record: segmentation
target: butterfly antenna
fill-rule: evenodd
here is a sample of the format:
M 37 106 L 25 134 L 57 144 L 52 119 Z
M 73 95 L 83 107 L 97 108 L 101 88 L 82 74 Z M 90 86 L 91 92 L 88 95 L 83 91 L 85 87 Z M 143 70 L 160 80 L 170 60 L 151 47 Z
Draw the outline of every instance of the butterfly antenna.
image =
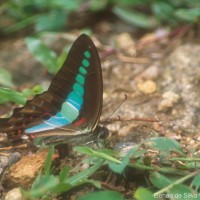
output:
M 138 121 L 153 122 L 160 122 L 160 119 L 156 118 L 144 118 L 136 117 L 128 119 L 123 119 L 121 120 L 120 116 L 118 114 L 118 117 L 114 119 L 110 120 L 113 115 L 120 107 L 127 99 L 128 98 L 126 94 L 124 94 L 124 99 L 116 108 L 111 114 L 104 122 L 104 126 L 106 126 L 106 125 L 117 121 Z M 108 123 L 105 123 L 106 122 Z
M 122 102 L 120 102 L 120 103 L 111 114 L 105 121 L 109 121 L 114 114 L 121 106 L 127 99 L 129 97 L 125 94 L 124 93 L 124 98 Z M 118 118 L 120 118 L 119 115 Z M 105 124 L 104 125 L 105 127 Z

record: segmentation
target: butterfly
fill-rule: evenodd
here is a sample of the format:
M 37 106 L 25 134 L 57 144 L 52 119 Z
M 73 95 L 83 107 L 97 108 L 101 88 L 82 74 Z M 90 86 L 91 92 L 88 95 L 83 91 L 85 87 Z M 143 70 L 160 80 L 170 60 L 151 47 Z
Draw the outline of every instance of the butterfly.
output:
M 87 141 L 91 141 L 97 138 L 108 134 L 108 130 L 104 127 L 98 126 L 99 119 L 102 111 L 103 93 L 103 85 L 101 65 L 99 56 L 96 48 L 93 42 L 86 34 L 81 34 L 73 44 L 64 63 L 52 81 L 47 91 L 34 97 L 33 99 L 28 101 L 23 107 L 15 109 L 11 117 L 9 118 L 0 118 L 0 133 L 6 133 L 8 138 L 12 140 L 15 140 L 23 135 L 29 136 L 33 138 L 38 137 L 45 138 L 45 144 L 58 143 L 66 142 L 71 143 L 78 141 L 81 143 Z

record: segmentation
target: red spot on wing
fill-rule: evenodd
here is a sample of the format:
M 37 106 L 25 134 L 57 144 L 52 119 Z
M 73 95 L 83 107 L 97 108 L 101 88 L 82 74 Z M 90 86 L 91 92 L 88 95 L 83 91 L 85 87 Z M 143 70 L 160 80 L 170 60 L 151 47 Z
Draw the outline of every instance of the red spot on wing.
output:
M 31 139 L 35 139 L 37 136 L 35 134 L 31 134 L 29 136 Z
M 80 126 L 80 125 L 85 123 L 85 118 L 83 116 L 82 118 L 74 123 L 74 126 Z
M 18 134 L 21 134 L 22 132 L 22 130 L 20 128 L 18 131 Z

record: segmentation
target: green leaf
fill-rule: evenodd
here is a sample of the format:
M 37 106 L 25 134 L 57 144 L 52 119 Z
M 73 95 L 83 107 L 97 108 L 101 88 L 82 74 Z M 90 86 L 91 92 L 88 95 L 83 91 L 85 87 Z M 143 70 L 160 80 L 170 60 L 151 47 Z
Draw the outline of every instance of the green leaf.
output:
M 194 192 L 192 189 L 185 185 L 181 184 L 178 184 L 174 186 L 168 191 L 168 195 L 169 194 L 176 199 L 192 200 L 197 199 L 199 200 L 199 194 L 195 193 Z
M 12 77 L 10 73 L 9 71 L 8 73 L 8 71 L 4 69 L 0 69 L 0 85 L 4 86 L 5 87 L 14 87 L 14 83 L 12 81 Z
M 184 155 L 183 151 L 179 143 L 176 141 L 172 139 L 163 137 L 158 137 L 154 138 L 146 139 L 145 144 L 152 148 L 154 148 L 160 151 L 161 153 L 162 154 L 168 156 L 166 155 L 170 155 L 171 152 L 176 152 L 181 154 Z
M 50 175 L 51 169 L 52 159 L 54 152 L 54 148 L 55 147 L 51 146 L 46 159 L 45 158 L 44 170 L 45 176 L 46 176 Z
M 109 167 L 114 171 L 118 173 L 121 173 L 128 164 L 129 162 L 129 157 L 124 157 L 121 161 L 107 154 L 108 152 L 109 154 L 112 152 L 104 151 L 105 152 L 101 151 L 96 151 L 91 149 L 87 147 L 76 147 L 73 149 L 81 153 L 82 153 L 92 156 L 93 156 L 104 159 L 105 160 L 109 161 Z
M 22 91 L 21 93 L 26 97 L 35 96 L 37 94 L 42 94 L 40 93 L 44 92 L 44 90 L 41 85 L 36 85 L 32 88 L 27 88 L 23 90 Z
M 56 73 L 58 69 L 58 65 L 56 56 L 55 52 L 51 50 L 38 39 L 33 37 L 27 37 L 25 40 L 27 46 L 30 52 L 34 55 L 35 59 L 44 65 L 50 73 L 54 74 Z
M 200 174 L 199 174 L 195 176 L 191 184 L 196 187 L 197 187 L 197 190 L 200 186 Z
M 103 160 L 100 160 L 91 167 L 90 168 L 83 171 L 71 177 L 70 177 L 63 182 L 73 185 L 80 184 L 81 181 L 82 183 L 82 181 L 90 176 L 101 167 L 104 162 Z
M 189 9 L 178 9 L 175 13 L 176 16 L 181 19 L 189 22 L 198 22 L 200 15 L 200 9 L 198 8 L 193 8 Z
M 121 162 L 122 163 L 118 164 L 111 162 L 109 162 L 109 168 L 113 171 L 120 174 L 124 171 L 125 167 L 129 164 L 129 158 L 128 157 L 124 157 L 121 161 Z
M 100 200 L 104 199 L 105 200 L 125 200 L 121 194 L 117 192 L 109 191 L 99 191 L 101 192 L 96 192 L 90 193 L 79 198 L 77 199 L 80 200 Z
M 155 18 L 147 16 L 141 13 L 137 12 L 133 10 L 131 11 L 127 9 L 120 7 L 115 6 L 112 11 L 120 18 L 131 25 L 139 26 L 138 27 L 147 29 L 155 27 L 157 24 L 157 20 L 156 22 Z
M 89 1 L 89 5 L 90 9 L 94 12 L 98 12 L 96 11 L 102 10 L 106 8 L 108 4 L 108 0 L 100 0 L 102 1 L 96 0 L 91 0 Z
M 172 181 L 168 179 L 168 178 L 157 172 L 153 172 L 152 174 L 151 172 L 150 179 L 150 180 L 155 187 L 160 188 L 160 189 L 165 187 L 172 183 Z
M 34 182 L 30 191 L 28 191 L 22 190 L 23 195 L 28 198 L 38 198 L 54 194 L 58 195 L 71 189 L 77 186 L 84 184 L 91 184 L 100 189 L 101 187 L 100 183 L 96 181 L 92 180 L 90 180 L 86 179 L 102 166 L 103 162 L 104 161 L 100 160 L 97 162 L 91 167 L 73 176 L 68 178 L 68 174 L 69 170 L 67 167 L 63 168 L 59 176 L 55 176 L 51 174 L 50 173 L 51 160 L 53 153 L 53 147 L 51 147 L 46 160 L 45 163 L 45 168 L 44 172 L 46 174 L 42 176 L 40 172 L 39 174 Z
M 153 193 L 148 190 L 144 188 L 139 188 L 135 191 L 134 196 L 137 200 L 155 200 L 158 199 L 154 197 Z
M 24 18 L 24 19 L 18 22 L 17 22 L 5 27 L 2 31 L 7 34 L 9 34 L 20 30 L 21 29 L 26 27 L 34 23 L 37 18 L 37 15 L 32 15 L 34 16 Z
M 117 156 L 117 152 L 113 150 L 104 148 L 102 149 L 100 149 L 97 151 L 102 153 L 113 157 L 113 156 Z
M 37 17 L 36 21 L 35 28 L 37 32 L 46 31 L 56 31 L 61 30 L 64 26 L 66 22 L 67 17 L 66 12 L 67 11 L 57 10 L 51 10 L 49 13 L 41 15 L 38 17 Z
M 40 170 L 37 176 L 36 177 L 36 178 L 33 183 L 31 187 L 31 189 L 35 190 L 33 189 L 37 188 L 37 185 L 41 184 L 40 183 L 41 178 L 42 180 L 42 175 L 41 170 Z
M 167 21 L 173 24 L 174 22 L 175 24 L 175 19 L 174 17 L 170 17 L 174 15 L 174 7 L 170 4 L 168 2 L 160 1 L 155 1 L 152 6 L 153 11 L 157 18 L 162 21 Z
M 23 94 L 20 93 L 14 90 L 13 90 L 6 88 L 0 88 L 0 103 L 5 103 L 3 102 L 10 101 L 15 102 L 15 103 L 24 105 L 26 103 L 26 99 Z
M 58 195 L 64 192 L 66 192 L 75 187 L 79 186 L 83 184 L 91 184 L 95 186 L 99 185 L 98 186 L 99 189 L 101 187 L 99 186 L 100 184 L 95 181 L 91 180 L 83 179 L 85 180 L 80 180 L 74 184 L 73 185 L 68 183 L 64 183 L 64 182 L 58 184 L 54 187 L 51 190 L 51 192 Z
M 99 151 L 92 150 L 91 148 L 85 147 L 76 147 L 73 149 L 81 153 L 82 153 L 92 156 L 93 156 L 104 159 L 105 160 L 111 161 L 119 164 L 120 163 L 122 162 L 120 161 L 119 160 L 114 158 L 111 156 Z
M 64 182 L 57 184 L 56 186 L 52 188 L 51 192 L 58 195 L 64 192 L 66 192 L 73 188 L 73 185 L 66 183 L 62 183 Z
M 79 8 L 80 8 L 82 2 L 79 0 L 72 1 L 70 0 L 65 1 L 67 0 L 53 0 L 55 1 L 51 1 L 51 6 L 55 7 L 59 7 L 64 9 L 67 10 L 72 10 L 70 11 L 77 10 Z
M 21 191 L 24 196 L 28 198 L 38 198 L 44 195 L 45 194 L 47 194 L 52 191 L 52 187 L 53 189 L 57 184 L 58 186 L 59 181 L 58 178 L 52 175 L 48 176 L 41 176 L 39 181 L 34 186 L 34 188 L 29 191 L 26 191 L 22 189 Z
M 93 151 L 94 152 L 91 148 L 87 147 L 74 147 L 73 149 L 78 152 L 81 153 L 89 155 L 93 155 Z
M 60 182 L 63 182 L 66 178 L 67 180 L 69 173 L 69 169 L 70 171 L 69 167 L 65 166 L 64 166 L 61 171 L 59 176 Z

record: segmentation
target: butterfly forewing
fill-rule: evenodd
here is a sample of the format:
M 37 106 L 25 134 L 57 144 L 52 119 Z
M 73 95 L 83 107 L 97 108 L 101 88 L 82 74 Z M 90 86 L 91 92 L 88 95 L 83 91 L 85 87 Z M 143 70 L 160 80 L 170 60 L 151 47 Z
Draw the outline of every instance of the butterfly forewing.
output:
M 100 61 L 97 50 L 91 39 L 87 36 L 83 34 L 75 41 L 73 45 L 63 66 L 53 80 L 49 88 L 49 91 L 54 94 L 61 95 L 61 98 L 66 98 L 66 95 L 62 94 L 69 94 L 72 89 L 72 83 L 75 84 L 77 76 L 85 77 L 83 101 L 83 105 L 80 111 L 80 115 L 79 115 L 78 119 L 80 119 L 80 123 L 73 123 L 75 124 L 79 124 L 79 128 L 84 120 L 86 122 L 81 125 L 86 126 L 89 130 L 93 129 L 96 125 L 101 113 L 102 103 L 102 92 L 103 94 L 102 77 L 101 66 Z M 86 62 L 85 65 L 87 66 L 88 61 L 88 67 L 84 67 L 84 61 Z M 62 89 L 61 93 L 57 92 Z M 63 88 L 63 85 L 67 86 Z
M 75 41 L 68 55 L 66 60 L 61 68 L 53 79 L 47 91 L 39 95 L 37 95 L 31 100 L 26 103 L 24 107 L 15 109 L 12 116 L 9 118 L 0 120 L 0 132 L 7 133 L 8 137 L 23 133 L 40 135 L 43 134 L 49 135 L 56 134 L 67 134 L 79 131 L 80 134 L 85 129 L 91 131 L 96 127 L 101 113 L 102 103 L 102 75 L 100 61 L 97 50 L 90 38 L 87 35 L 83 34 Z

